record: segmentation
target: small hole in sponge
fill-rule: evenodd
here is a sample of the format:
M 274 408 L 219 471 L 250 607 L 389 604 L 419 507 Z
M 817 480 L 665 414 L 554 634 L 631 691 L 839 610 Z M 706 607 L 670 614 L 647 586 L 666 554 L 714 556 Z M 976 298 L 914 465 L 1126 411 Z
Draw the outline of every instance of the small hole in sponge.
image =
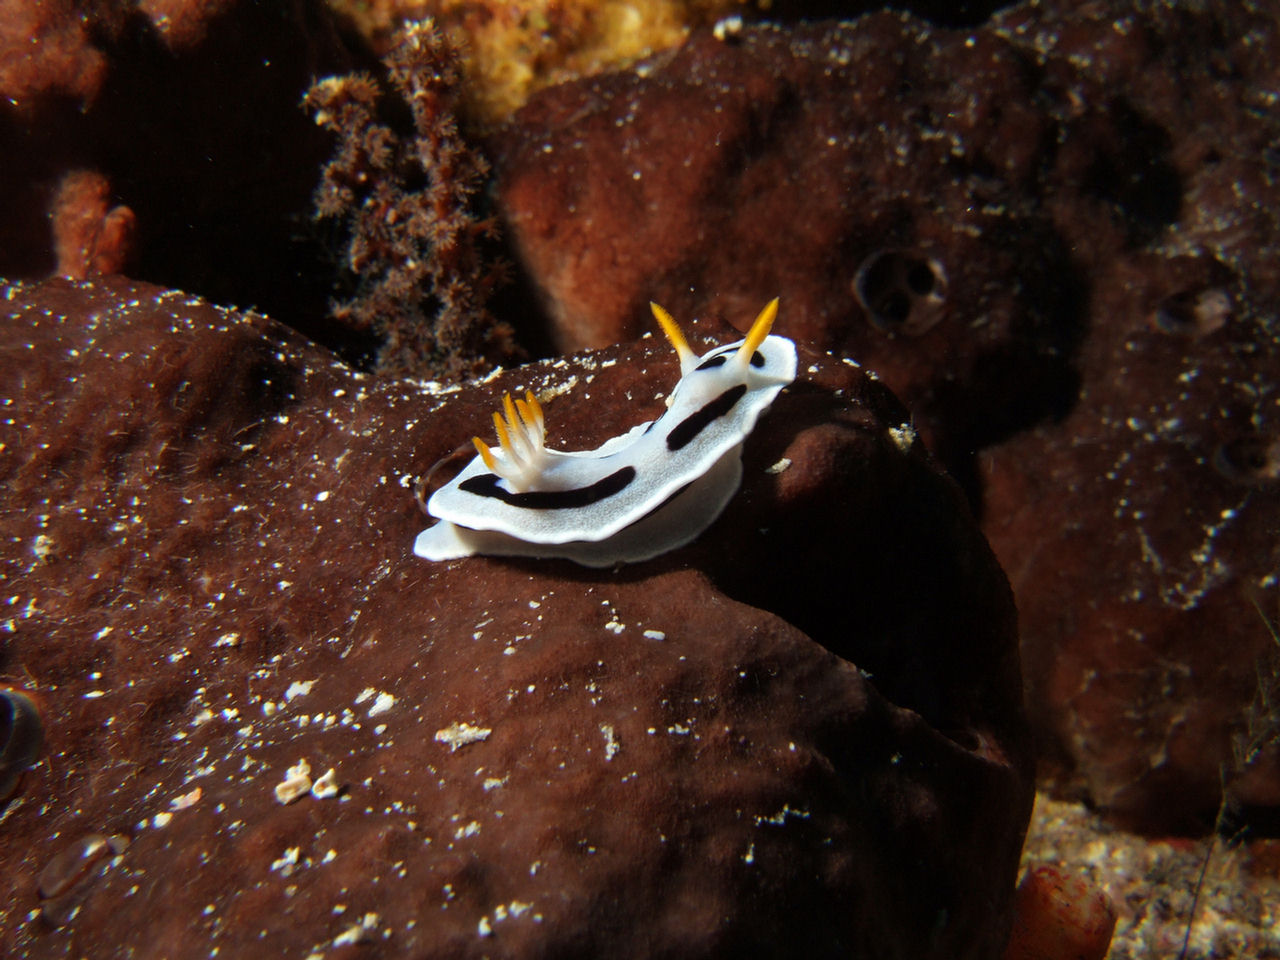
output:
M 1214 468 L 1226 478 L 1247 485 L 1260 485 L 1280 481 L 1280 437 L 1259 433 L 1244 435 L 1223 443 L 1216 451 L 1213 460 Z
M 1154 326 L 1162 332 L 1175 335 L 1194 337 L 1206 336 L 1222 328 L 1232 316 L 1232 305 L 1230 296 L 1224 289 L 1216 288 L 1185 290 L 1166 297 L 1157 304 L 1151 318 Z
M 896 248 L 890 248 L 872 253 L 863 261 L 855 275 L 852 285 L 854 294 L 874 327 L 890 335 L 901 333 L 908 336 L 920 336 L 942 320 L 947 290 L 947 275 L 940 262 L 916 250 Z

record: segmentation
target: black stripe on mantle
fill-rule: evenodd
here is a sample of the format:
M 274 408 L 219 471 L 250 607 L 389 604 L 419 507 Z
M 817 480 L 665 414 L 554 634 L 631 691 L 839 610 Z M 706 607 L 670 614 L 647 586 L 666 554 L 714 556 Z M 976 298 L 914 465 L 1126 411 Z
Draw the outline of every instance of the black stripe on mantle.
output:
M 492 473 L 481 474 L 470 478 L 460 484 L 458 489 L 477 496 L 496 499 L 515 507 L 533 510 L 573 509 L 589 506 L 615 495 L 624 489 L 635 479 L 637 471 L 633 466 L 626 466 L 588 486 L 562 490 L 512 492 L 499 486 L 499 477 Z
M 746 384 L 739 384 L 721 394 L 687 417 L 673 428 L 667 436 L 666 445 L 670 451 L 677 451 L 693 441 L 699 433 L 716 420 L 726 415 L 747 392 Z

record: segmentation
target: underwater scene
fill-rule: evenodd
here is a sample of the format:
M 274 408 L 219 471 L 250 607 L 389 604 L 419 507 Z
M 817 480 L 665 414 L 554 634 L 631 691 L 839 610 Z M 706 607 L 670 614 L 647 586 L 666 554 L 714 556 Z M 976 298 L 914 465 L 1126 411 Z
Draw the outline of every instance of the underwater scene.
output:
M 513 0 L 61 0 L 0 0 L 0 958 L 604 960 L 1211 960 L 1280 958 L 1280 0 L 953 0 Z

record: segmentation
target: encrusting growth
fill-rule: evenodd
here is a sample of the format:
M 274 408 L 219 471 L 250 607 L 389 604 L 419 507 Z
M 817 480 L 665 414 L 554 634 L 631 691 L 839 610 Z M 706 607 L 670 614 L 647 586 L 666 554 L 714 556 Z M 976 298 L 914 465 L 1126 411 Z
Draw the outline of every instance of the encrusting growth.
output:
M 457 48 L 427 20 L 407 25 L 386 60 L 386 87 L 409 109 L 413 132 L 403 138 L 387 120 L 400 106 L 383 100 L 384 89 L 365 72 L 321 79 L 310 87 L 302 102 L 320 125 L 338 135 L 334 157 L 326 166 L 314 199 L 317 219 L 340 218 L 348 231 L 343 263 L 354 284 L 354 296 L 333 306 L 333 317 L 352 328 L 377 332 L 383 339 L 376 364 L 384 373 L 457 377 L 475 375 L 516 355 L 509 327 L 495 320 L 485 306 L 490 295 L 507 277 L 506 263 L 485 257 L 481 248 L 497 234 L 494 220 L 478 216 L 475 209 L 489 169 L 486 161 L 466 144 L 458 129 L 454 110 L 462 81 Z

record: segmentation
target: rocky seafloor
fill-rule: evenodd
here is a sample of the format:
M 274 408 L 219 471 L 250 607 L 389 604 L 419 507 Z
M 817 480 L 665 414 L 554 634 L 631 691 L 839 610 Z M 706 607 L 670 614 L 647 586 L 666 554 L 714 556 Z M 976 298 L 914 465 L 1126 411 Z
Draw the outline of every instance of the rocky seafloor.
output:
M 1048 863 L 1063 867 L 1105 891 L 1117 914 L 1114 936 L 1107 956 L 1113 960 L 1155 960 L 1168 957 L 1205 958 L 1280 958 L 1280 866 L 1275 839 L 1230 844 L 1222 839 L 1150 838 L 1121 830 L 1080 805 L 1039 795 L 1024 848 L 1024 867 L 1031 869 Z

